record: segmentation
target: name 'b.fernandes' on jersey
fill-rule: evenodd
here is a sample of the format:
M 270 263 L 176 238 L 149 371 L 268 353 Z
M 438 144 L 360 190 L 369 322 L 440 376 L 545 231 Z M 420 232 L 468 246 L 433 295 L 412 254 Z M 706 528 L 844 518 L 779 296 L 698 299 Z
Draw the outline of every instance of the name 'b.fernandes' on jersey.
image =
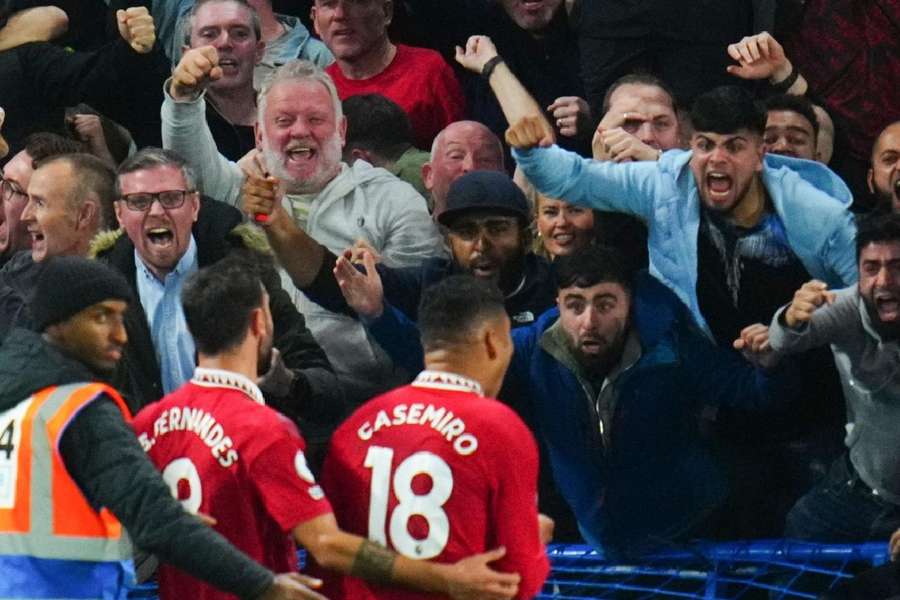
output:
M 239 549 L 274 572 L 297 571 L 296 547 L 290 533 L 296 525 L 331 511 L 331 507 L 307 466 L 304 453 L 305 445 L 294 424 L 271 408 L 254 401 L 250 395 L 236 389 L 198 384 L 193 380 L 158 402 L 143 409 L 134 419 L 133 426 L 140 442 L 177 498 L 189 512 L 202 512 L 216 519 L 215 529 Z M 206 600 L 236 598 L 163 564 L 159 571 L 160 596 L 164 599 L 187 598 Z
M 334 432 L 321 479 L 341 528 L 381 543 L 407 557 L 448 563 L 504 545 L 508 553 L 491 567 L 522 575 L 518 598 L 530 598 L 539 591 L 550 569 L 537 526 L 537 488 L 538 454 L 533 435 L 517 415 L 503 403 L 481 396 L 478 383 L 452 374 L 426 371 L 411 385 L 394 390 L 367 402 Z M 335 597 L 404 600 L 435 597 L 427 594 L 390 589 L 350 577 L 341 579 L 323 574 L 327 582 L 324 594 Z

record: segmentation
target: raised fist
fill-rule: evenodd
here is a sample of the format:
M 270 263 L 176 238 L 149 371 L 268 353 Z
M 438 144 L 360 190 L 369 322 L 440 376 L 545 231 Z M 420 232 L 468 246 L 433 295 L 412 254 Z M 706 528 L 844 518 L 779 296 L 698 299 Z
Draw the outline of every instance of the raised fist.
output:
M 553 129 L 543 115 L 532 115 L 523 117 L 510 125 L 505 134 L 506 141 L 513 148 L 524 150 L 537 146 L 548 147 L 556 141 Z
M 791 304 L 784 313 L 785 324 L 791 328 L 798 328 L 809 322 L 814 312 L 824 304 L 832 304 L 836 297 L 834 292 L 828 291 L 827 286 L 823 281 L 811 280 L 803 285 L 795 294 Z
M 169 91 L 174 100 L 185 100 L 193 98 L 203 90 L 212 82 L 222 77 L 223 73 L 222 69 L 219 65 L 219 58 L 217 50 L 211 46 L 204 46 L 193 48 L 184 53 L 173 73 Z
M 156 39 L 154 22 L 146 7 L 141 6 L 137 7 L 131 7 L 124 10 L 118 10 L 116 14 L 118 27 L 121 37 L 137 52 L 143 54 L 149 53 L 152 49 Z

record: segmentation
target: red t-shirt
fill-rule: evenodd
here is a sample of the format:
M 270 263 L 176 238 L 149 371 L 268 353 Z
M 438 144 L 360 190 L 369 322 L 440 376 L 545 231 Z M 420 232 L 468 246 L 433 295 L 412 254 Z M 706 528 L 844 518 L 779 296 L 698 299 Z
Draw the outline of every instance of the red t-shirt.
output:
M 333 78 L 341 101 L 355 95 L 378 93 L 397 103 L 409 116 L 415 138 L 415 145 L 424 150 L 430 150 L 434 137 L 449 124 L 464 118 L 465 102 L 461 88 L 452 70 L 438 53 L 430 49 L 406 46 L 397 44 L 395 57 L 385 70 L 371 78 L 356 80 L 345 78 L 336 62 L 326 68 L 326 72 Z
M 289 533 L 296 525 L 331 511 L 331 507 L 306 464 L 303 441 L 293 423 L 275 411 L 258 403 L 241 391 L 231 388 L 200 385 L 191 382 L 139 412 L 132 424 L 140 442 L 172 490 L 189 512 L 202 512 L 217 519 L 216 530 L 238 548 L 258 562 L 277 573 L 297 570 L 296 547 Z M 167 565 L 160 565 L 159 584 L 161 598 L 222 599 L 236 598 Z
M 415 383 L 379 396 L 358 409 L 333 435 L 321 478 L 342 529 L 378 541 L 407 557 L 448 563 L 503 545 L 508 549 L 505 557 L 493 565 L 499 570 L 522 574 L 518 598 L 530 598 L 540 590 L 550 567 L 538 535 L 536 494 L 538 463 L 536 444 L 530 431 L 513 411 L 496 400 L 482 397 L 455 383 L 422 382 L 422 375 Z M 324 595 L 335 598 L 376 598 L 396 600 L 434 597 L 427 594 L 391 589 L 350 577 L 341 578 L 323 573 L 327 583 Z

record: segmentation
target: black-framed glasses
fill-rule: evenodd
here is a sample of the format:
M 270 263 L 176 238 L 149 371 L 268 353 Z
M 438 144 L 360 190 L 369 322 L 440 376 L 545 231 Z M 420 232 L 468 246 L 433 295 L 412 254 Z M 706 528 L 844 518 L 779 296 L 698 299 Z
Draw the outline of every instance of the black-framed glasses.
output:
M 125 194 L 120 199 L 125 202 L 128 209 L 133 211 L 144 212 L 150 209 L 154 201 L 158 201 L 163 208 L 168 210 L 173 209 L 177 209 L 183 206 L 186 197 L 195 192 L 192 190 L 167 190 L 155 193 L 139 193 Z
M 17 184 L 4 177 L 0 173 L 0 200 L 4 201 L 4 202 L 16 196 L 23 196 L 27 197 L 27 193 Z

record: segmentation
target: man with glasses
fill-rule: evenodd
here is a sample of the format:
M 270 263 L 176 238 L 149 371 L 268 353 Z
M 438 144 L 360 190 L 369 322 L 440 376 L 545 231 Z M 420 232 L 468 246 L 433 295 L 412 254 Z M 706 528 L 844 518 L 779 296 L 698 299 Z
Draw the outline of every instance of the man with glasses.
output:
M 115 210 L 122 230 L 96 239 L 93 249 L 98 258 L 109 263 L 126 277 L 139 298 L 126 317 L 129 342 L 114 381 L 125 392 L 130 406 L 135 411 L 181 386 L 191 378 L 196 364 L 196 351 L 180 302 L 181 289 L 188 275 L 237 251 L 247 251 L 249 267 L 257 269 L 267 288 L 275 327 L 275 351 L 261 368 L 260 386 L 270 405 L 298 420 L 301 405 L 313 431 L 301 422 L 313 445 L 341 415 L 342 397 L 327 358 L 306 327 L 304 319 L 280 285 L 277 273 L 261 252 L 265 240 L 249 226 L 242 225 L 239 211 L 221 203 L 200 197 L 190 170 L 176 153 L 158 148 L 145 148 L 119 166 Z
M 0 176 L 0 268 L 4 265 L 20 250 L 30 250 L 31 240 L 25 224 L 20 218 L 28 200 L 27 189 L 35 168 L 44 160 L 57 155 L 78 152 L 82 146 L 73 140 L 51 133 L 41 133 L 31 134 L 26 140 L 24 148 L 7 161 Z
M 47 258 L 58 256 L 87 256 L 92 238 L 113 221 L 112 209 L 115 176 L 112 168 L 99 158 L 88 154 L 78 153 L 62 155 L 43 162 L 30 176 L 27 191 L 28 200 L 21 212 L 21 221 L 30 237 L 31 251 L 20 251 L 8 261 L 0 272 L 0 341 L 13 326 L 32 328 L 33 322 L 29 308 L 35 284 Z M 5 187 L 11 196 L 18 196 L 11 180 Z

